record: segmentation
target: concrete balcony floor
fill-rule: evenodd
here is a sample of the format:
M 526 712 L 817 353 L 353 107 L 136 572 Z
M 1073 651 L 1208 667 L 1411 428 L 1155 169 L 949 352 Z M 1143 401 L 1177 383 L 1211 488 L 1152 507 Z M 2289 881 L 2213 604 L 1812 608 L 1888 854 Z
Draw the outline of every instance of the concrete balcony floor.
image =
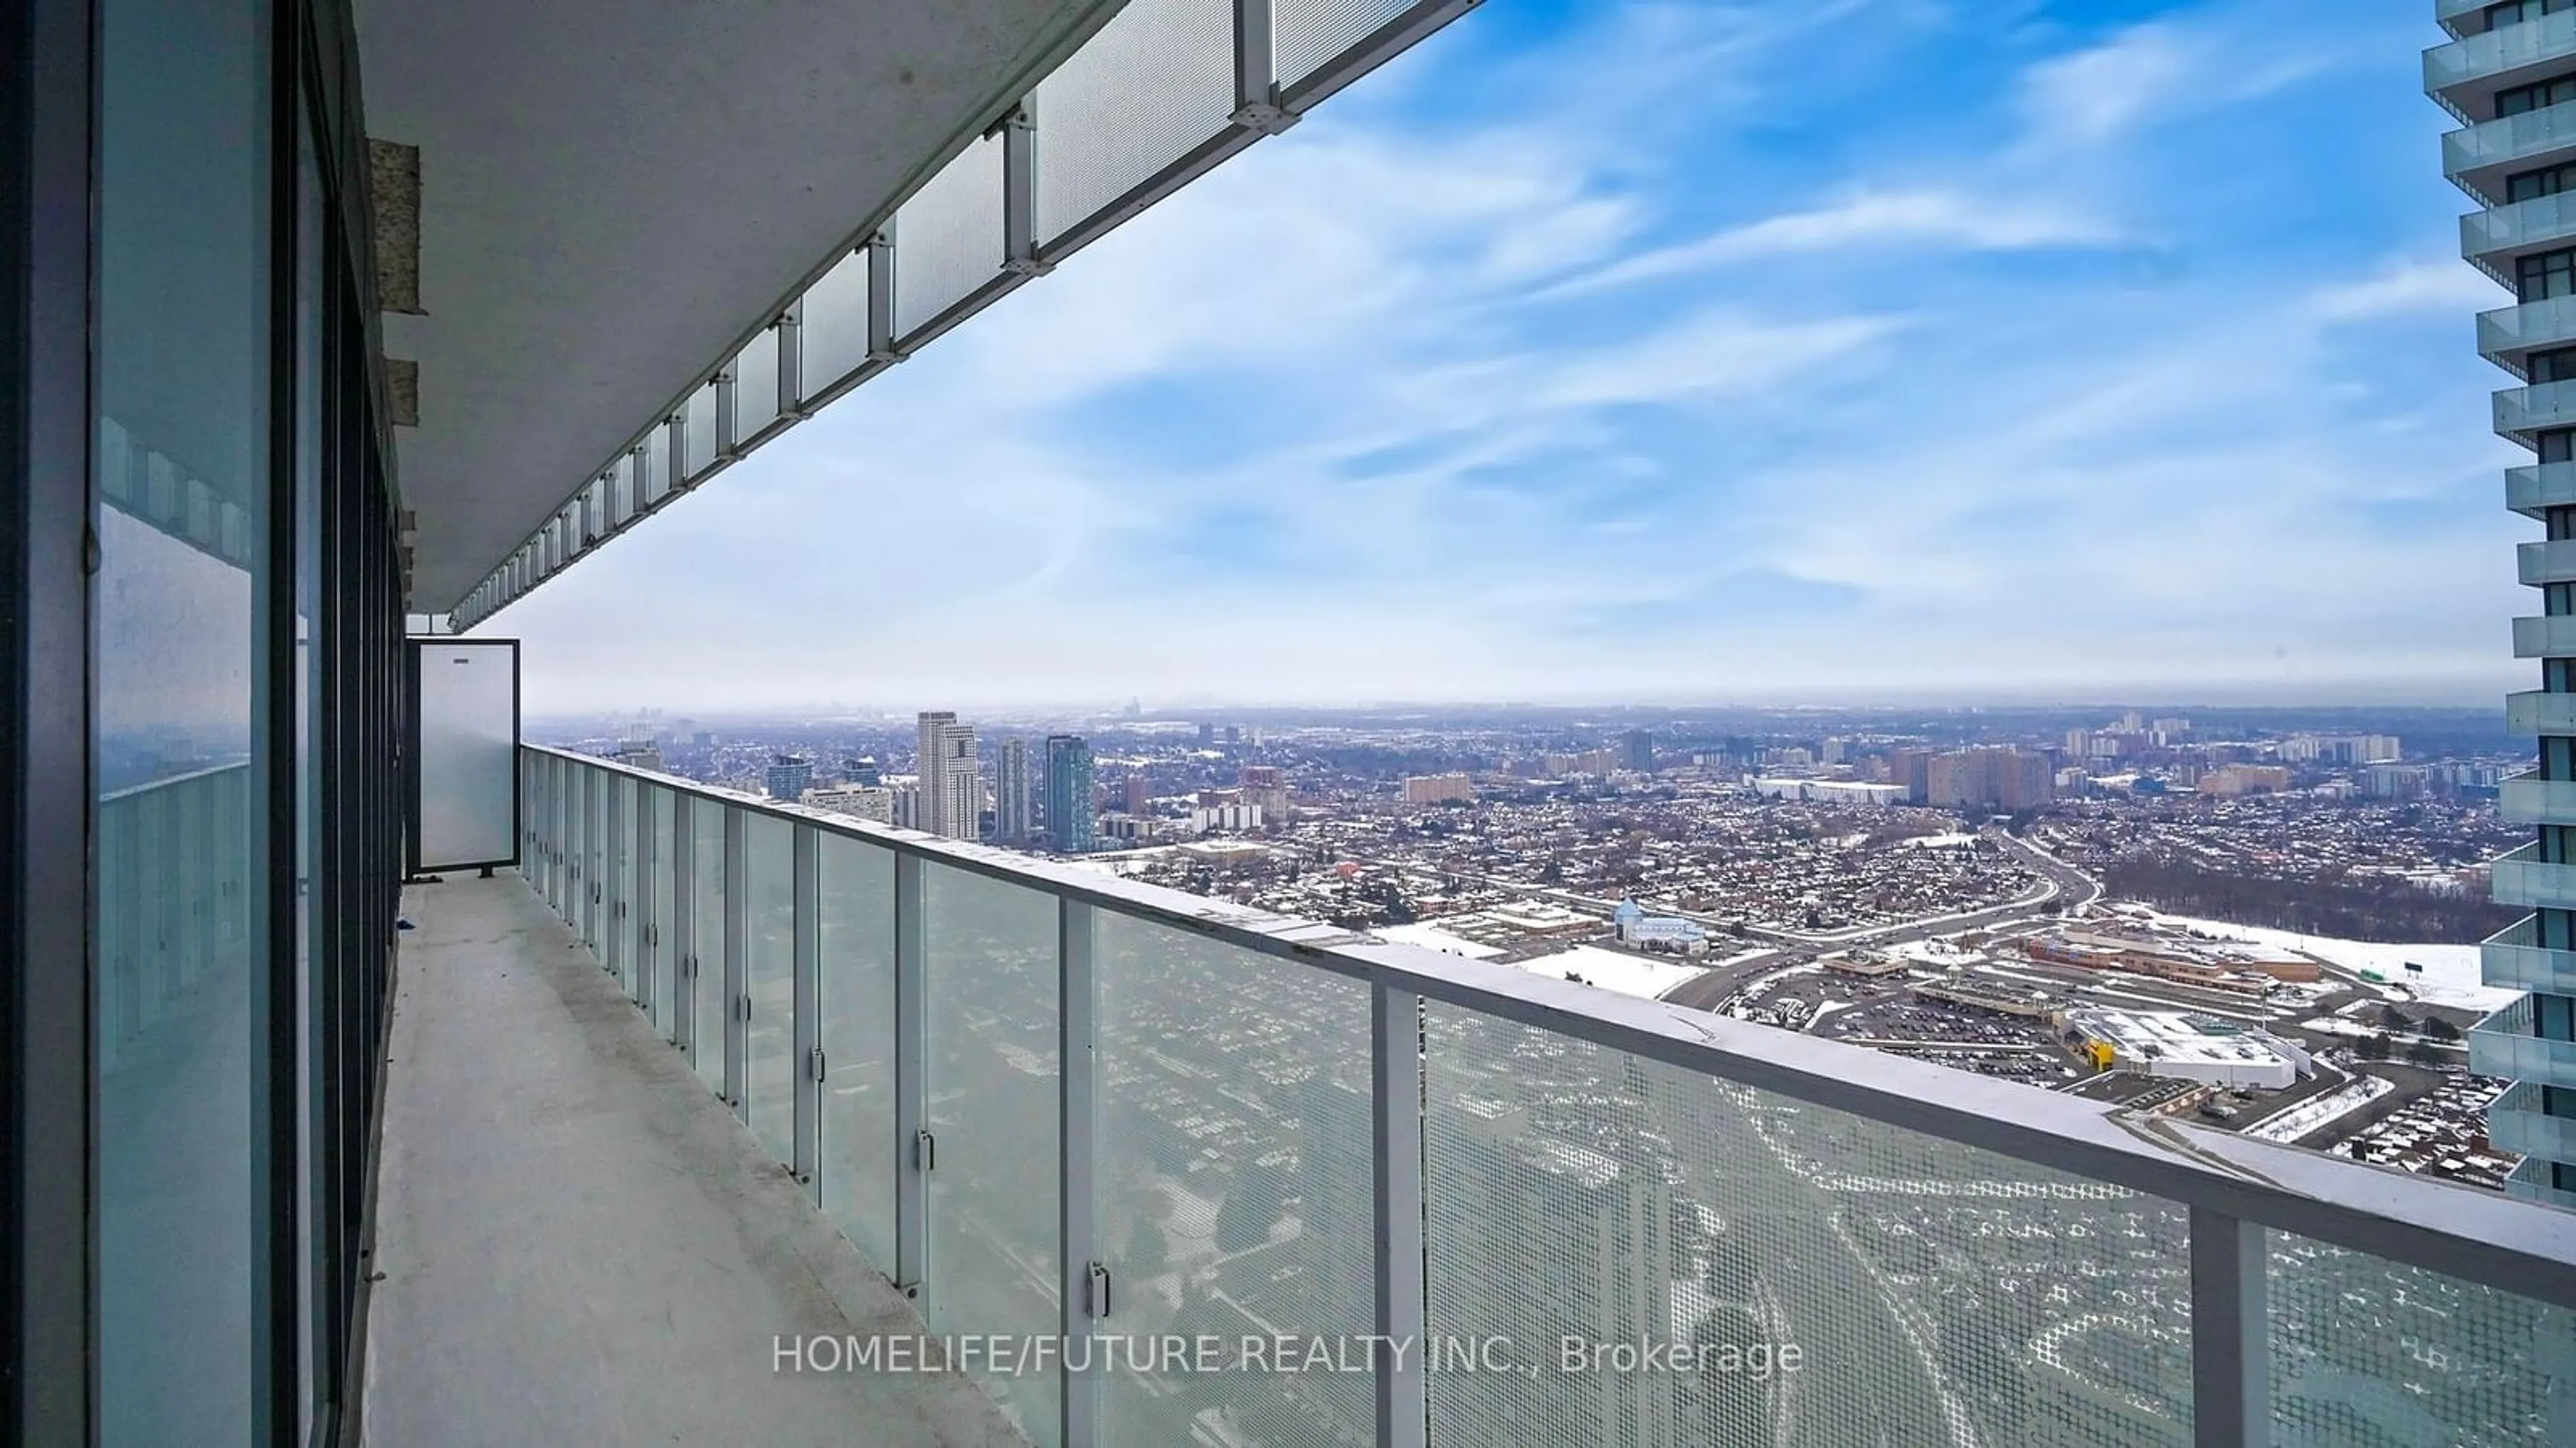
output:
M 466 872 L 408 890 L 389 1072 L 363 1402 L 363 1441 L 372 1448 L 558 1443 L 730 1445 L 939 1445 L 943 1448 L 1025 1448 L 1026 1441 L 964 1376 L 774 1372 L 775 1337 L 922 1333 L 915 1310 L 810 1204 L 789 1172 L 773 1163 L 522 880 L 508 870 L 487 881 Z

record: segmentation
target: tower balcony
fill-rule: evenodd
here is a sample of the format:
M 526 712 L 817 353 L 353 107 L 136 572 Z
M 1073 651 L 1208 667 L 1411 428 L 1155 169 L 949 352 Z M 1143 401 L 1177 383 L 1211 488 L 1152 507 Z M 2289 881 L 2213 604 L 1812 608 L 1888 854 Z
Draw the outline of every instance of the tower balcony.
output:
M 2464 123 L 2474 123 L 2494 115 L 2497 92 L 2560 74 L 2576 63 L 2576 11 L 2562 11 L 2532 20 L 2483 31 L 2427 50 L 2423 57 L 2423 81 L 2426 92 Z
M 2481 942 L 2481 976 L 2485 983 L 2494 987 L 2576 995 L 2576 949 L 2559 949 L 2539 946 L 2536 917 L 2527 917 Z
M 2519 377 L 2529 376 L 2528 357 L 2535 352 L 2576 345 L 2576 295 L 2498 308 L 2477 316 L 2477 336 L 2480 355 Z M 2561 13 L 2576 18 L 2576 10 Z
M 2493 899 L 2499 904 L 2561 909 L 2576 909 L 2576 865 L 2540 860 L 2538 844 L 2526 844 L 2494 860 L 2489 867 Z
M 2535 447 L 2534 436 L 2539 431 L 2576 426 L 2576 382 L 2561 381 L 2499 390 L 2492 397 L 2493 429 L 2499 434 Z
M 2477 1022 L 2468 1032 L 2470 1070 L 2476 1074 L 2576 1089 L 2576 1042 L 2537 1036 L 2533 1001 L 2527 996 Z
M 2506 176 L 2576 157 L 2576 101 L 2473 124 L 2446 134 L 2442 142 L 2445 175 L 2483 206 L 2495 207 L 2504 201 Z
M 2521 616 L 2512 620 L 2512 639 L 2515 656 L 2521 658 L 2576 657 L 2576 615 Z

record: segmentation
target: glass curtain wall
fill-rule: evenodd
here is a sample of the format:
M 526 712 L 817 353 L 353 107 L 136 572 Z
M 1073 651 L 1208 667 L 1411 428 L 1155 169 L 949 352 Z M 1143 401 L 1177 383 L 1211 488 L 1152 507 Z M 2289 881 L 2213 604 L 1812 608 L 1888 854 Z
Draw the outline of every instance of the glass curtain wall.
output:
M 75 0 L 59 10 L 86 14 L 92 95 L 80 96 L 92 200 L 87 257 L 34 277 L 35 289 L 89 298 L 86 386 L 52 395 L 83 399 L 90 575 L 71 605 L 87 622 L 87 825 L 45 845 L 93 861 L 84 928 L 88 1048 L 67 1058 L 92 1123 L 87 1141 L 11 1139 L 19 1151 L 87 1161 L 87 1210 L 65 1218 L 31 1202 L 26 1248 L 85 1264 L 80 1319 L 40 1327 L 91 1344 L 92 1385 L 32 1382 L 25 1400 L 72 1404 L 87 1422 L 41 1421 L 88 1442 L 224 1444 L 327 1440 L 340 1432 L 368 1171 L 365 1130 L 376 1094 L 399 878 L 400 570 L 365 323 L 372 270 L 348 218 L 365 212 L 361 128 L 326 109 L 353 38 L 343 6 L 306 0 Z M 27 1346 L 40 1329 L 11 1318 L 0 1379 L 62 1361 Z M 12 898 L 1 915 L 62 906 Z M 8 974 L 49 967 L 11 954 Z

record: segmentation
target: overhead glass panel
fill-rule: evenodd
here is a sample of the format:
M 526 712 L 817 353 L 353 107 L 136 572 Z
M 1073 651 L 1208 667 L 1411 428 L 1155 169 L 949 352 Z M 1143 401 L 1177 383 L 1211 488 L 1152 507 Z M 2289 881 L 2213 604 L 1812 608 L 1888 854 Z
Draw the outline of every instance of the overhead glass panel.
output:
M 1356 1343 L 1373 1331 L 1375 1222 L 1369 992 L 1361 983 L 1106 912 L 1094 912 L 1098 1143 L 1096 1232 L 1114 1284 L 1112 1330 L 1124 1335 L 1213 1335 L 1229 1345 L 1282 1333 Z M 1230 1355 L 1224 1372 L 1178 1372 L 1147 1353 L 1140 1363 L 1121 1358 L 1103 1380 L 1102 1443 L 1234 1442 L 1309 1448 L 1374 1441 L 1375 1381 L 1367 1370 L 1304 1371 Z
M 746 917 L 744 989 L 749 1001 L 744 1078 L 750 1126 L 779 1163 L 792 1163 L 794 1155 L 794 889 L 793 826 L 786 820 L 747 810 L 744 814 Z
M 1412 0 L 1277 0 L 1274 24 L 1274 70 L 1283 89 L 1290 88 L 1414 6 Z
M 736 380 L 737 439 L 749 439 L 780 416 L 778 389 L 778 329 L 774 326 L 765 329 L 735 357 L 732 370 Z
M 1004 260 L 1003 183 L 1003 143 L 997 138 L 980 138 L 939 172 L 913 198 L 898 209 L 895 228 L 895 331 L 906 337 L 997 274 Z
M 639 507 L 649 507 L 660 500 L 670 489 L 669 463 L 670 443 L 670 427 L 666 423 L 658 424 L 647 433 L 643 449 Z
M 841 259 L 803 295 L 799 320 L 800 380 L 804 400 L 817 396 L 864 363 L 869 353 L 868 308 L 870 254 L 864 246 Z
M 1232 0 L 1134 0 L 1060 68 L 1041 82 L 1035 93 L 1037 234 L 1042 245 L 1049 243 L 1227 127 L 1234 105 Z
M 928 1111 L 937 1154 L 929 1179 L 930 1257 L 924 1315 L 934 1332 L 1038 1338 L 1058 1333 L 1060 1177 L 1057 906 L 1052 895 L 934 864 L 923 865 L 924 966 L 928 989 Z M 1060 1440 L 1060 1391 L 1054 1374 L 984 1371 L 977 1377 L 1039 1448 L 1054 1448 Z
M 2576 1395 L 2567 1386 L 2576 1371 L 2576 1322 L 2564 1308 L 2274 1230 L 2267 1236 L 2269 1347 L 2275 1442 L 2354 1444 L 2576 1444 Z
M 2170 1203 L 1774 1094 L 1737 1087 L 1532 1028 L 1436 1003 L 1427 1009 L 1425 1137 L 1428 1333 L 1433 1342 L 1509 1343 L 1507 1371 L 1488 1361 L 1427 1361 L 1433 1444 L 1562 1448 L 1658 1444 L 2187 1444 L 2192 1440 L 2188 1220 Z M 1593 1344 L 1660 1344 L 1666 1358 L 1592 1354 Z
M 820 837 L 820 1043 L 825 1053 L 819 1143 L 822 1206 L 853 1244 L 890 1277 L 896 1268 L 897 1122 L 894 1095 L 895 1043 L 894 852 L 825 831 Z
M 684 465 L 687 478 L 693 481 L 705 472 L 714 462 L 717 440 L 717 411 L 714 385 L 710 383 L 701 386 L 690 394 L 684 409 Z

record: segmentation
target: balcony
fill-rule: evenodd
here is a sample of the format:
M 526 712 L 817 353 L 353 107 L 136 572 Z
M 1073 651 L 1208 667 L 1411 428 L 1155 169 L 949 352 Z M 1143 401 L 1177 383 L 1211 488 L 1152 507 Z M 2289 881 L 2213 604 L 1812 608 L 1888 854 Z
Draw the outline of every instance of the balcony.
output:
M 2517 546 L 2518 573 L 2522 583 L 2533 586 L 2576 580 L 2576 539 L 2527 542 Z
M 946 1380 L 977 1385 L 1035 1444 L 1643 1444 L 1674 1441 L 1714 1413 L 1741 1442 L 2019 1442 L 2083 1424 L 2096 1442 L 2269 1442 L 2243 1385 L 2274 1383 L 2270 1412 L 2405 1440 L 2490 1437 L 2547 1393 L 2549 1314 L 2576 1301 L 2576 1232 L 2544 1207 L 1828 1042 L 1280 918 L 1101 874 L 776 804 L 546 749 L 521 752 L 525 879 L 557 920 L 433 919 L 431 944 L 479 952 L 493 1017 L 449 1030 L 492 1047 L 556 1150 L 596 1149 L 595 1128 L 630 1138 L 619 1096 L 697 1094 L 753 1183 L 722 1183 L 721 1152 L 564 1219 L 659 1272 L 681 1242 L 737 1250 L 714 1223 L 669 1224 L 656 1194 L 782 1193 L 847 1239 L 839 1260 L 883 1279 L 858 1340 L 911 1322 L 990 1345 Z M 1564 1338 L 1801 1349 L 1805 1373 L 1564 1367 Z M 1066 1361 L 1053 1347 L 1174 1335 L 1221 1344 L 1205 1362 Z M 478 1223 L 510 1209 L 520 1157 L 493 1153 L 486 1211 L 451 1196 L 394 1220 Z M 459 1100 L 441 1125 L 416 1112 L 388 1131 L 449 1134 L 465 1156 L 494 1113 Z M 556 1087 L 572 1035 L 590 1043 L 600 1089 Z M 1280 1371 L 1280 1337 L 1329 1364 L 1330 1371 Z M 503 1007 L 552 1017 L 552 1034 L 503 1031 Z M 1371 1355 L 1372 1333 L 1427 1350 Z
M 2513 850 L 2491 862 L 2492 896 L 2497 903 L 2539 908 L 2576 909 L 2576 865 L 2543 861 L 2538 858 L 2538 844 L 2529 844 Z
M 2426 50 L 2423 57 L 2423 89 L 2465 124 L 2494 116 L 2496 94 L 2504 89 L 2533 82 L 2563 72 L 2576 57 L 2576 12 L 2562 11 L 2538 19 L 2494 29 Z
M 2545 734 L 2576 735 L 2576 694 L 2541 691 L 2524 691 L 2507 695 L 2506 701 L 2506 721 L 2509 732 L 2522 736 L 2533 736 Z
M 2508 509 L 2537 519 L 2550 507 L 2576 506 L 2576 463 L 2528 464 L 2507 470 L 2505 475 Z
M 2576 382 L 2561 381 L 2496 391 L 2492 397 L 2493 431 L 2532 446 L 2534 432 L 2561 427 L 2576 427 Z
M 2491 986 L 2576 995 L 2576 949 L 2556 949 L 2539 946 L 2535 919 L 2528 917 L 2481 942 L 2481 976 Z
M 2528 1158 L 2507 1178 L 2505 1189 L 2507 1193 L 2518 1198 L 2544 1204 L 2560 1210 L 2576 1210 L 2576 1193 L 2558 1189 L 2551 1183 L 2551 1161 L 2537 1156 Z
M 2576 657 L 2576 615 L 2521 616 L 2512 620 L 2512 642 L 2515 656 L 2521 658 Z
M 2563 104 L 2473 124 L 2443 135 L 2444 174 L 2483 206 L 2497 206 L 2505 197 L 2504 177 L 2576 155 L 2576 102 Z
M 2490 310 L 2477 317 L 2477 333 L 2480 355 L 2520 377 L 2528 375 L 2528 357 L 2532 352 L 2576 344 L 2576 296 L 2555 298 Z M 2576 10 L 2560 13 L 2576 19 Z
M 2576 193 L 2561 193 L 2469 213 L 2459 218 L 2462 258 L 2478 266 L 2501 285 L 2513 287 L 2514 258 L 2576 240 Z
M 2576 1041 L 2562 1041 L 2536 1036 L 2533 1003 L 2526 997 L 2479 1021 L 2468 1031 L 2470 1067 L 2473 1073 L 2555 1086 L 2576 1087 Z
M 2543 1111 L 2541 1087 L 2524 1082 L 2509 1089 L 2488 1108 L 2489 1139 L 2498 1149 L 2561 1161 L 2576 1160 L 2576 1118 L 2549 1115 Z

